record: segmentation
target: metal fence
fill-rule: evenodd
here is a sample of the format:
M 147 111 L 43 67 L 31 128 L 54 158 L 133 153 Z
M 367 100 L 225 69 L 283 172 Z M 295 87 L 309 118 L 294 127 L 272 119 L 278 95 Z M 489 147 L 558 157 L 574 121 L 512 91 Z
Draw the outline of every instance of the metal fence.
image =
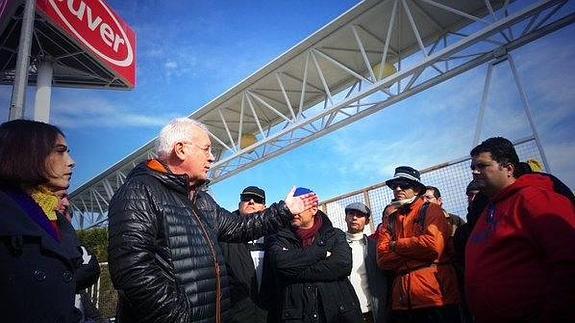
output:
M 465 219 L 466 215 L 467 199 L 465 192 L 466 187 L 472 179 L 470 167 L 470 156 L 458 159 L 421 170 L 421 181 L 426 185 L 436 186 L 440 191 L 444 204 L 444 209 Z M 369 206 L 372 211 L 372 219 L 370 228 L 365 230 L 368 234 L 374 231 L 375 226 L 381 222 L 384 207 L 391 202 L 393 195 L 392 191 L 383 182 L 372 186 L 336 197 L 321 203 L 320 208 L 328 215 L 334 226 L 346 231 L 345 214 L 344 209 L 347 204 L 354 202 L 361 202 Z M 542 161 L 541 154 L 538 148 L 534 137 L 530 137 L 515 142 L 514 145 L 520 160 L 525 161 L 531 159 Z
M 98 311 L 104 322 L 115 317 L 117 301 L 117 291 L 114 289 L 111 281 L 107 262 L 99 263 L 101 272 L 97 282 L 88 289 L 88 294 L 92 303 Z

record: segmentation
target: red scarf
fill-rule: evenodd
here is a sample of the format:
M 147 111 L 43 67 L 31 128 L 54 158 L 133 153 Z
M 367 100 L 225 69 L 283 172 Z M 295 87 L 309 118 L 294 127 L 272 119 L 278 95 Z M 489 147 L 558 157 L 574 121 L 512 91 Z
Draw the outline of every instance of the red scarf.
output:
M 301 241 L 304 248 L 311 246 L 314 240 L 314 238 L 317 233 L 322 226 L 322 218 L 319 214 L 315 213 L 317 214 L 314 217 L 314 223 L 312 227 L 307 229 L 299 228 L 296 229 L 296 234 Z

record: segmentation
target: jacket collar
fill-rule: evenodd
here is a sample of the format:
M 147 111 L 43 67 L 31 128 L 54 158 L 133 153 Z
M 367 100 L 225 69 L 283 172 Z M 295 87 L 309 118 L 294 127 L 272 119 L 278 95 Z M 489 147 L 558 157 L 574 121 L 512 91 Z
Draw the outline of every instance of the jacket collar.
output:
M 318 231 L 318 235 L 322 235 L 328 230 L 333 228 L 333 226 L 327 215 L 320 210 L 319 209 L 317 215 L 321 216 L 322 218 L 322 226 Z M 296 233 L 295 235 L 295 230 L 293 227 L 289 226 L 290 227 L 285 227 L 281 229 L 276 233 L 280 236 L 282 236 L 288 238 L 292 238 L 298 240 Z
M 189 193 L 189 178 L 186 174 L 180 175 L 174 174 L 169 171 L 162 163 L 155 159 L 151 159 L 143 162 L 136 166 L 130 173 L 127 177 L 134 177 L 146 175 L 150 175 L 158 180 L 164 185 L 172 190 L 188 195 Z
M 35 222 L 31 220 L 21 207 L 14 202 L 12 198 L 2 191 L 0 191 L 0 236 L 7 236 L 16 239 L 22 239 L 26 237 L 35 237 L 40 239 L 40 244 L 43 249 L 49 250 L 67 260 L 70 265 L 74 265 L 75 260 L 82 256 L 77 249 L 79 242 L 72 226 L 65 218 L 59 214 L 57 216 L 57 223 L 60 228 L 61 242 L 57 241 Z

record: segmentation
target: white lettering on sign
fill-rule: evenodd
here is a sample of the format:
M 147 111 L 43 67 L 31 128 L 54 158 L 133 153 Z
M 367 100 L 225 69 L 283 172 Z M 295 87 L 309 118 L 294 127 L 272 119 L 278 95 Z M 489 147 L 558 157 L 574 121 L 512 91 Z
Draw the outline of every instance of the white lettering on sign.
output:
M 128 66 L 132 64 L 133 60 L 133 50 L 124 30 L 107 6 L 100 0 L 98 0 L 103 9 L 104 8 L 108 15 L 108 17 L 95 16 L 93 9 L 83 1 L 67 0 L 49 0 L 49 2 L 60 18 L 73 33 L 87 46 L 97 54 L 108 61 L 119 66 Z M 127 57 L 120 61 L 107 56 L 97 49 L 76 30 L 71 22 L 66 19 L 61 10 L 66 9 L 75 17 L 80 21 L 85 23 L 92 32 L 99 28 L 99 35 L 104 43 L 117 53 L 121 45 L 126 46 L 127 53 Z M 60 2 L 66 1 L 66 7 L 62 8 L 55 3 L 55 1 Z M 120 34 L 111 27 L 115 25 Z
M 83 21 L 85 15 L 87 22 L 88 28 L 93 31 L 100 25 L 100 35 L 103 41 L 109 46 L 117 53 L 119 44 L 125 44 L 124 40 L 120 36 L 114 32 L 110 26 L 106 23 L 102 23 L 102 18 L 98 15 L 94 20 L 93 16 L 92 9 L 86 5 L 84 1 L 80 1 L 79 5 L 77 9 L 74 8 L 74 0 L 67 0 L 67 6 L 69 11 L 81 21 Z M 57 0 L 61 2 L 65 0 L 63 0 Z

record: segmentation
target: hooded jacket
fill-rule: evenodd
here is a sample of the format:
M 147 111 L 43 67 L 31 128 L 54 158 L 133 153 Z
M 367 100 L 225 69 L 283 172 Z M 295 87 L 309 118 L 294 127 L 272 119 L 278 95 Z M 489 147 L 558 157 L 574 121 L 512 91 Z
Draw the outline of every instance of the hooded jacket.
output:
M 248 241 L 276 231 L 278 227 L 289 222 L 291 215 L 283 202 L 273 204 L 263 213 L 247 217 L 232 214 L 219 206 L 208 193 L 196 191 L 193 200 L 189 198 L 188 176 L 171 174 L 155 166 L 158 162 L 153 160 L 139 164 L 131 173 L 112 199 L 109 209 L 109 267 L 112 280 L 119 293 L 118 318 L 122 322 L 220 322 L 225 315 L 230 301 L 227 275 L 221 250 L 217 241 Z
M 392 310 L 407 310 L 442 306 L 459 303 L 459 296 L 455 271 L 451 261 L 451 256 L 447 251 L 448 240 L 451 233 L 451 228 L 440 206 L 432 203 L 427 204 L 426 210 L 422 212 L 425 203 L 422 198 L 416 198 L 414 202 L 402 206 L 395 212 L 384 219 L 384 224 L 379 232 L 378 243 L 378 264 L 381 269 L 394 271 L 396 275 L 393 283 L 392 300 Z M 396 246 L 392 248 L 392 242 Z
M 480 216 L 467 243 L 466 252 L 466 289 L 469 307 L 479 322 L 575 322 L 575 244 L 575 206 L 567 197 L 554 192 L 552 179 L 540 174 L 527 174 L 520 177 L 513 183 L 492 197 Z
M 333 227 L 327 216 L 322 211 L 317 212 L 322 218 L 322 226 L 317 233 L 311 246 L 303 248 L 301 241 L 292 228 L 283 228 L 276 234 L 266 238 L 266 252 L 264 266 L 264 275 L 268 274 L 274 279 L 273 283 L 264 278 L 263 291 L 265 295 L 275 295 L 269 301 L 277 303 L 278 307 L 270 312 L 269 322 L 347 322 L 352 323 L 361 322 L 361 312 L 355 291 L 348 278 L 352 268 L 352 257 L 350 248 L 343 231 Z

